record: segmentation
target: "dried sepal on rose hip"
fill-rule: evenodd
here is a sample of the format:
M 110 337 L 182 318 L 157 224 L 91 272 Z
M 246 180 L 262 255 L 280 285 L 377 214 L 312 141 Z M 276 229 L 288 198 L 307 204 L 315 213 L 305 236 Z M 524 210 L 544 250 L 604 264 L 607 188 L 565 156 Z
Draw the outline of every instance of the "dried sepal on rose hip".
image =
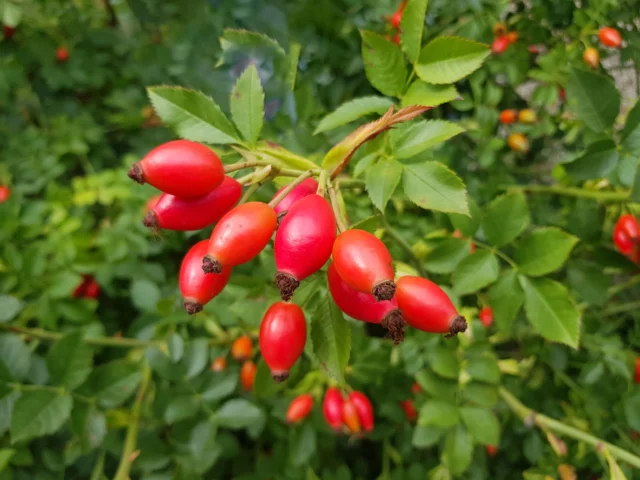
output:
M 276 233 L 274 245 L 274 253 L 277 270 L 275 281 L 283 300 L 287 301 L 292 297 L 300 282 L 320 269 L 327 261 L 331 255 L 333 243 L 336 237 L 336 221 L 330 204 L 321 196 L 314 194 L 307 196 L 296 203 L 282 221 Z
M 206 254 L 208 247 L 208 240 L 202 240 L 193 246 L 187 253 L 182 262 L 179 275 L 179 286 L 184 302 L 184 307 L 187 313 L 191 315 L 200 312 L 206 304 L 214 298 L 226 287 L 232 272 L 232 267 L 226 267 L 220 275 L 207 275 L 202 271 L 201 264 L 203 256 Z
M 340 234 L 335 240 L 332 251 L 333 263 L 339 275 L 349 286 L 358 291 L 371 294 L 379 301 L 392 299 L 396 288 L 394 281 L 394 269 L 392 257 L 383 242 L 372 234 L 363 230 L 351 229 Z
M 306 322 L 302 309 L 298 305 L 291 303 L 277 302 L 269 307 L 262 320 L 259 335 L 260 350 L 265 362 L 269 366 L 273 379 L 278 383 L 287 379 L 290 370 L 303 353 L 307 335 Z
M 313 397 L 309 394 L 302 394 L 293 399 L 288 408 L 286 414 L 286 422 L 289 424 L 298 423 L 305 419 L 311 412 L 313 405 Z
M 413 276 L 405 276 L 398 279 L 397 297 L 398 305 L 407 323 L 418 330 L 433 333 L 445 333 L 448 338 L 467 330 L 466 320 L 459 314 L 448 296 L 438 285 L 424 278 Z
M 388 330 L 390 338 L 397 344 L 403 341 L 405 321 L 398 307 L 396 298 L 386 301 L 377 301 L 373 295 L 357 291 L 348 285 L 340 276 L 333 263 L 329 267 L 327 275 L 329 290 L 334 301 L 340 310 L 357 320 L 381 325 Z

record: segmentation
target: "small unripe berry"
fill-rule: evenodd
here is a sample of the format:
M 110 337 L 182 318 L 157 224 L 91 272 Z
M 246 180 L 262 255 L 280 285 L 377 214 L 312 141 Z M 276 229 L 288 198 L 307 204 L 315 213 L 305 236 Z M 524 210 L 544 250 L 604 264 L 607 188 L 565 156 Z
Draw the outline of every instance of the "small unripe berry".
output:
M 231 354 L 234 359 L 240 362 L 250 359 L 252 355 L 252 348 L 253 348 L 251 339 L 248 335 L 244 335 L 239 337 L 233 342 L 231 350 Z
M 520 153 L 524 153 L 528 152 L 530 147 L 529 142 L 527 138 L 524 134 L 517 132 L 518 133 L 513 133 L 509 135 L 507 139 L 507 143 L 510 149 L 516 152 Z
M 65 47 L 59 47 L 56 51 L 56 59 L 59 63 L 63 63 L 69 60 L 69 52 L 67 48 Z
M 593 69 L 597 69 L 599 65 L 599 54 L 598 50 L 592 47 L 584 49 L 583 56 L 583 60 L 586 65 Z
M 497 22 L 493 27 L 493 33 L 495 37 L 500 37 L 504 36 L 507 32 L 507 27 L 505 23 L 503 22 Z
M 359 423 L 366 432 L 371 432 L 374 427 L 374 416 L 373 407 L 367 396 L 360 392 L 356 391 L 352 391 L 349 395 L 349 401 L 353 404 L 358 416 Z
M 483 325 L 487 328 L 492 325 L 493 321 L 493 312 L 490 306 L 484 306 L 480 311 L 478 316 Z
M 245 391 L 248 391 L 252 389 L 257 369 L 256 365 L 251 361 L 247 361 L 243 363 L 240 372 L 240 379 L 242 386 Z
M 213 372 L 219 372 L 224 371 L 227 367 L 227 362 L 225 357 L 219 356 L 212 362 L 211 367 L 210 367 Z
M 517 118 L 517 111 L 512 109 L 506 109 L 508 110 L 503 110 L 500 114 L 499 119 L 500 123 L 505 124 L 510 124 L 515 122 Z
M 510 31 L 506 36 L 510 44 L 517 42 L 519 35 L 517 31 Z
M 535 123 L 537 119 L 537 116 L 535 112 L 531 109 L 524 109 L 519 112 L 518 119 L 519 123 L 531 124 Z
M 2 203 L 6 202 L 9 198 L 11 194 L 11 191 L 9 187 L 0 185 L 0 203 Z
M 358 414 L 352 402 L 348 399 L 343 401 L 342 410 L 342 420 L 344 424 L 347 428 L 349 432 L 354 433 L 360 432 L 361 428 Z
M 411 422 L 415 422 L 417 418 L 417 412 L 414 405 L 413 401 L 411 399 L 407 399 L 399 403 L 404 412 L 407 418 Z
M 313 397 L 308 394 L 302 394 L 295 398 L 290 404 L 287 411 L 286 416 L 286 421 L 290 424 L 299 422 L 303 420 L 308 416 L 312 409 L 313 405 Z
M 502 36 L 495 38 L 491 45 L 491 49 L 494 54 L 499 55 L 506 51 L 510 44 L 509 39 L 505 36 Z

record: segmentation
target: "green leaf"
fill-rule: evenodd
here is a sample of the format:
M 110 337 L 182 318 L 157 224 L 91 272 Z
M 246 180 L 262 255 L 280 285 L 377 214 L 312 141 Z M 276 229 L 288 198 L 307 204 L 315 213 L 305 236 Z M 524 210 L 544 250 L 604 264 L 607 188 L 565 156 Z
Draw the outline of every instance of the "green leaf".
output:
M 442 120 L 426 120 L 413 123 L 406 129 L 392 131 L 393 152 L 395 157 L 399 159 L 403 159 L 412 157 L 465 131 L 462 127 L 454 123 Z
M 483 356 L 479 356 L 470 358 L 466 370 L 470 377 L 474 380 L 488 383 L 497 384 L 499 383 L 501 374 L 496 358 L 490 355 Z
M 198 414 L 200 407 L 200 401 L 196 396 L 187 394 L 185 395 L 179 395 L 171 398 L 164 412 L 164 421 L 169 424 L 171 424 L 194 417 Z
M 498 390 L 497 386 L 478 382 L 468 382 L 464 387 L 461 393 L 462 398 L 467 401 L 485 407 L 494 407 L 498 402 Z
M 443 428 L 455 426 L 458 423 L 459 413 L 455 403 L 444 401 L 429 400 L 421 408 L 419 413 L 418 424 L 423 427 L 430 426 L 443 427 Z
M 245 399 L 237 398 L 225 402 L 218 411 L 215 418 L 218 424 L 222 427 L 233 429 L 241 429 L 246 428 L 259 421 L 263 415 L 262 411 L 252 403 Z
M 294 42 L 289 45 L 289 51 L 287 57 L 287 61 L 288 65 L 285 83 L 292 92 L 295 88 L 295 85 L 297 74 L 299 59 L 301 51 L 301 44 Z
M 267 51 L 273 53 L 279 57 L 285 57 L 286 53 L 277 41 L 261 33 L 242 29 L 228 28 L 224 30 L 223 35 L 220 39 L 220 43 L 225 57 L 232 51 L 249 49 L 256 51 Z M 223 65 L 224 58 L 219 61 L 218 66 Z
M 431 251 L 427 255 L 424 261 L 424 266 L 427 271 L 440 274 L 445 274 L 452 273 L 463 259 L 469 255 L 470 251 L 470 245 L 468 240 L 457 238 L 448 238 L 442 242 Z
M 331 376 L 339 381 L 343 380 L 343 373 L 349 359 L 351 346 L 351 330 L 342 313 L 329 296 L 325 295 L 324 299 L 320 302 L 311 320 L 311 337 L 314 355 Z
M 403 187 L 406 194 L 412 201 L 422 208 L 446 212 L 468 214 L 468 208 L 466 196 L 466 190 L 464 184 L 457 175 L 441 163 L 433 161 L 420 164 L 404 165 Z
M 377 96 L 368 96 L 351 100 L 342 104 L 334 111 L 325 116 L 320 122 L 314 132 L 314 135 L 322 132 L 327 131 L 352 122 L 364 116 L 375 113 L 381 115 L 385 113 L 394 103 L 388 98 Z
M 405 6 L 400 24 L 400 28 L 401 32 L 400 39 L 402 49 L 413 64 L 416 61 L 419 55 L 422 44 L 422 39 L 428 0 L 409 0 Z
M 22 304 L 20 300 L 14 296 L 4 295 L 0 295 L 0 323 L 4 323 L 9 321 L 16 317 L 22 308 Z
M 230 374 L 228 373 L 221 377 L 219 374 L 215 374 L 202 390 L 201 396 L 203 401 L 208 402 L 216 402 L 230 395 L 235 391 L 239 378 L 239 374 Z
M 185 366 L 187 378 L 193 378 L 202 372 L 208 364 L 209 360 L 209 355 L 208 338 L 195 338 L 187 344 L 182 362 Z
M 258 363 L 253 388 L 253 394 L 258 398 L 263 398 L 271 396 L 280 391 L 285 387 L 285 383 L 278 383 L 274 381 L 269 367 L 264 360 L 261 358 Z
M 636 169 L 636 173 L 634 179 L 634 183 L 633 183 L 629 200 L 633 202 L 640 203 L 640 166 Z
M 473 237 L 480 226 L 482 218 L 482 212 L 472 197 L 467 197 L 469 211 L 469 215 L 453 214 L 449 214 L 449 218 L 454 228 L 459 230 L 464 236 Z
M 570 74 L 567 86 L 567 92 L 569 103 L 575 110 L 578 116 L 588 127 L 596 132 L 601 132 L 612 126 L 618 114 L 620 107 L 620 95 L 614 83 L 610 78 L 595 72 L 572 68 Z
M 442 461 L 449 469 L 453 475 L 459 475 L 468 469 L 471 463 L 473 452 L 473 441 L 468 431 L 460 424 L 446 436 L 444 451 L 442 455 Z
M 436 373 L 442 377 L 453 379 L 457 379 L 459 375 L 460 365 L 457 357 L 454 351 L 442 346 L 439 346 L 428 351 L 427 355 L 430 366 Z
M 239 143 L 235 130 L 217 104 L 211 98 L 200 92 L 177 87 L 149 87 L 147 93 L 157 113 L 166 125 L 174 129 L 180 137 L 193 141 L 214 144 L 222 144 Z
M 567 290 L 561 283 L 548 279 L 530 279 L 520 275 L 520 281 L 525 293 L 525 308 L 527 317 L 536 330 L 544 337 L 549 340 L 566 344 L 574 348 L 578 348 L 580 331 L 580 313 L 570 298 Z
M 585 153 L 570 163 L 564 164 L 563 165 L 568 174 L 577 180 L 583 180 L 603 178 L 610 174 L 616 167 L 619 160 L 619 156 L 616 145 L 612 140 L 601 140 L 589 146 Z
M 499 275 L 499 264 L 497 258 L 492 252 L 485 250 L 480 250 L 469 256 L 460 263 L 453 274 L 452 279 L 454 290 L 458 295 L 463 295 L 473 293 L 480 290 L 496 281 Z
M 383 158 L 367 170 L 366 175 L 366 188 L 373 204 L 383 213 L 387 203 L 396 189 L 401 179 L 403 171 L 403 165 L 392 159 Z
M 84 341 L 81 332 L 75 332 L 67 335 L 57 342 L 50 350 L 47 357 L 47 367 L 53 381 L 57 384 L 62 385 L 72 390 L 81 385 L 86 379 L 91 372 L 92 366 L 92 350 Z
M 244 138 L 252 145 L 256 143 L 262 130 L 264 114 L 264 93 L 257 70 L 254 64 L 250 64 L 238 79 L 232 90 L 230 100 L 230 107 L 232 118 L 236 126 Z
M 3 472 L 8 466 L 11 459 L 16 452 L 17 451 L 13 449 L 3 448 L 4 449 L 0 449 L 0 472 Z
M 383 36 L 373 32 L 361 30 L 362 42 L 362 53 L 365 69 L 365 74 L 371 85 L 385 95 L 399 97 L 402 92 L 407 75 L 407 71 L 404 57 L 399 47 L 393 43 L 385 39 Z
M 19 336 L 11 334 L 4 334 L 0 336 L 0 380 L 13 381 L 11 380 L 21 381 L 27 377 L 31 365 L 31 351 L 29 348 Z M 9 378 L 3 378 L 7 373 Z M 5 370 L 6 374 L 2 372 Z
M 402 106 L 417 105 L 430 106 L 434 107 L 454 100 L 460 96 L 454 85 L 435 85 L 426 83 L 419 80 L 415 80 L 403 96 L 401 102 Z
M 290 453 L 291 463 L 295 466 L 301 466 L 308 462 L 316 451 L 316 432 L 313 426 L 310 422 L 305 422 L 300 429 L 294 430 L 290 447 Z
M 500 426 L 498 421 L 493 412 L 487 409 L 475 407 L 463 407 L 460 411 L 462 419 L 473 438 L 479 443 L 486 445 L 491 445 L 495 446 L 499 445 L 500 439 Z
M 22 393 L 21 397 L 15 402 L 11 420 L 11 431 L 12 443 L 18 442 L 54 433 L 66 422 L 70 415 L 73 403 L 71 396 L 48 391 L 27 391 Z
M 498 328 L 505 331 L 510 330 L 524 302 L 524 292 L 518 280 L 518 276 L 516 272 L 512 270 L 508 270 L 503 273 L 495 284 L 488 291 L 489 304 L 492 309 L 495 322 Z
M 640 392 L 636 392 L 635 394 L 627 398 L 624 402 L 624 407 L 625 417 L 629 427 L 636 431 L 640 431 Z
M 134 280 L 131 285 L 131 299 L 135 306 L 141 310 L 148 311 L 155 311 L 157 304 L 161 298 L 161 294 L 160 290 L 156 284 L 148 280 Z
M 433 446 L 437 444 L 444 435 L 446 430 L 434 427 L 422 427 L 418 425 L 414 430 L 412 440 L 412 445 L 416 448 L 428 448 Z
M 488 206 L 482 220 L 482 224 L 483 230 L 488 240 L 492 245 L 499 246 L 505 245 L 516 239 L 530 224 L 530 216 L 526 198 L 524 194 L 520 192 L 516 192 L 498 197 L 491 202 Z
M 457 360 L 454 356 L 455 364 L 455 368 L 448 368 L 447 374 L 451 373 L 454 375 L 447 375 L 454 380 L 447 379 L 437 375 L 429 369 L 423 369 L 416 374 L 416 380 L 421 387 L 435 399 L 454 400 L 458 389 L 457 379 L 458 375 L 458 367 Z
M 120 405 L 132 395 L 136 389 L 142 377 L 142 373 L 137 365 L 128 361 L 118 360 L 107 364 L 99 366 L 92 371 L 87 380 L 82 387 L 81 392 L 93 397 L 97 397 L 100 405 L 105 408 L 114 408 Z
M 554 227 L 543 227 L 535 230 L 529 235 L 521 240 L 517 247 L 514 259 L 518 265 L 520 273 L 532 276 L 539 276 L 548 274 L 562 267 L 567 260 L 573 248 L 578 241 L 578 238 Z
M 477 42 L 457 37 L 438 37 L 425 46 L 422 50 L 415 68 L 419 78 L 428 83 L 435 84 L 448 84 L 456 82 L 466 77 L 479 68 L 490 53 L 488 46 Z

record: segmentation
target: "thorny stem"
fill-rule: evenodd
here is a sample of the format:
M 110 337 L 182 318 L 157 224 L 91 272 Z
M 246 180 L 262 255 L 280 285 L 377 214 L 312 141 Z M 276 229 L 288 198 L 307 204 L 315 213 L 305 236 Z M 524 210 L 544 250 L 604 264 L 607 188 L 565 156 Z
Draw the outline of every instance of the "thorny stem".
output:
M 314 172 L 312 170 L 308 170 L 301 174 L 288 185 L 275 197 L 269 202 L 269 206 L 274 207 L 278 205 L 295 187 L 301 183 L 306 179 L 312 176 Z
M 630 191 L 624 191 L 617 192 L 592 190 L 574 187 L 535 185 L 511 185 L 499 187 L 508 191 L 522 191 L 534 193 L 544 193 L 583 198 L 589 198 L 605 202 L 625 202 L 629 201 Z
M 517 271 L 518 267 L 516 263 L 508 256 L 496 248 L 490 245 L 474 240 L 476 239 L 471 239 L 472 243 L 478 247 L 491 251 L 510 265 L 513 269 Z
M 151 371 L 148 365 L 145 364 L 143 368 L 143 377 L 137 393 L 135 401 L 132 409 L 131 422 L 127 430 L 126 439 L 119 466 L 113 480 L 128 480 L 132 462 L 136 456 L 134 452 L 137 445 L 138 432 L 140 422 L 141 408 L 151 377 Z
M 339 206 L 336 193 L 333 186 L 330 182 L 328 185 L 328 189 L 330 197 L 331 204 L 336 220 L 337 227 L 340 234 L 348 229 L 342 217 Z
M 384 216 L 382 216 L 382 222 L 386 232 L 387 232 L 402 249 L 406 251 L 409 256 L 413 259 L 419 273 L 421 277 L 427 278 L 426 272 L 424 269 L 420 260 L 415 254 L 412 248 L 406 240 L 396 231 L 391 227 Z
M 499 393 L 501 397 L 513 412 L 517 414 L 523 421 L 532 421 L 535 425 L 544 430 L 547 429 L 593 446 L 598 450 L 605 448 L 609 451 L 612 456 L 637 468 L 640 468 L 640 457 L 607 442 L 599 438 L 539 413 L 529 408 L 522 403 L 504 387 L 499 387 Z

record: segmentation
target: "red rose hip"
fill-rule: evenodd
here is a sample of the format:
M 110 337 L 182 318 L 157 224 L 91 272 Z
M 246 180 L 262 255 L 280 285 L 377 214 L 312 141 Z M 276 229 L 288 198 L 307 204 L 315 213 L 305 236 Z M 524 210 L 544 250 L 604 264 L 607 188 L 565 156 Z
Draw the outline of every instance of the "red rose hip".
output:
M 147 183 L 164 192 L 182 198 L 195 198 L 204 196 L 222 184 L 224 177 L 224 169 L 219 157 L 209 148 L 201 144 L 186 140 L 178 140 L 165 143 L 152 150 L 140 161 L 134 164 L 127 175 L 140 184 Z
M 274 208 L 275 211 L 279 218 L 282 218 L 293 205 L 306 196 L 317 193 L 318 185 L 316 180 L 312 178 L 308 178 L 292 189 Z M 285 185 L 276 192 L 274 198 L 287 186 Z
M 493 312 L 490 306 L 485 306 L 480 310 L 479 314 L 479 318 L 482 324 L 487 328 L 492 325 L 493 321 Z
M 59 47 L 56 51 L 56 59 L 59 63 L 63 63 L 69 60 L 69 50 L 65 47 Z
M 619 48 L 622 42 L 621 36 L 618 30 L 610 27 L 602 27 L 599 31 L 599 38 L 601 43 L 605 46 L 615 48 Z
M 351 433 L 357 433 L 361 431 L 361 427 L 359 418 L 358 413 L 356 409 L 351 400 L 347 399 L 343 402 L 342 409 L 342 420 L 344 424 Z
M 517 119 L 517 111 L 512 109 L 506 109 L 508 110 L 504 110 L 500 113 L 499 118 L 500 123 L 505 124 L 509 124 L 514 123 Z
M 400 406 L 403 410 L 404 411 L 407 418 L 410 422 L 415 422 L 417 418 L 417 412 L 414 405 L 412 399 L 408 399 L 400 402 Z
M 290 404 L 287 411 L 286 416 L 286 420 L 288 424 L 296 423 L 302 421 L 308 416 L 312 409 L 313 405 L 313 397 L 308 394 L 302 394 L 295 398 Z
M 209 193 L 200 198 L 182 198 L 169 194 L 163 194 L 147 213 L 143 221 L 145 226 L 155 229 L 163 229 L 183 231 L 197 230 L 208 227 L 222 218 L 239 200 L 242 194 L 242 186 L 234 179 L 230 177 L 225 177 L 221 185 Z
M 296 362 L 303 352 L 306 341 L 306 321 L 302 310 L 298 305 L 291 303 L 277 302 L 269 307 L 262 320 L 259 335 L 260 350 L 264 359 L 271 371 L 272 376 L 276 382 L 282 382 L 288 378 L 290 369 Z
M 624 255 L 630 258 L 633 262 L 637 263 L 640 262 L 640 225 L 637 219 L 633 216 L 629 214 L 625 214 L 618 219 L 615 225 L 613 233 L 613 240 L 618 250 Z
M 238 361 L 242 362 L 251 358 L 253 349 L 251 338 L 247 334 L 239 337 L 233 342 L 231 350 L 231 354 L 234 359 Z
M 466 330 L 467 324 L 464 318 L 458 314 L 455 307 L 447 295 L 438 285 L 424 278 L 413 276 L 404 276 L 398 280 L 397 297 L 398 305 L 407 323 L 419 330 L 432 333 L 446 333 L 448 338 Z
M 334 265 L 339 275 L 349 286 L 358 291 L 372 294 L 379 301 L 392 299 L 395 291 L 393 260 L 384 243 L 372 234 L 363 230 L 353 229 L 344 232 L 338 236 L 334 243 L 332 253 Z
M 349 394 L 349 399 L 353 405 L 357 413 L 359 422 L 363 429 L 367 432 L 371 432 L 374 427 L 374 418 L 373 407 L 367 396 L 362 393 L 357 391 L 354 391 Z
M 640 384 L 640 357 L 638 359 L 637 357 L 635 361 L 634 380 L 636 384 Z
M 506 36 L 500 36 L 494 39 L 491 45 L 491 49 L 494 54 L 499 55 L 506 51 L 510 44 L 509 38 Z
M 231 267 L 226 267 L 220 275 L 208 275 L 203 272 L 201 266 L 202 258 L 206 253 L 208 246 L 208 240 L 203 240 L 194 245 L 185 256 L 181 265 L 179 277 L 179 285 L 184 301 L 184 307 L 188 314 L 192 315 L 201 311 L 205 305 L 220 293 L 224 289 L 228 282 L 232 271 Z
M 279 226 L 275 237 L 274 252 L 277 271 L 275 281 L 280 291 L 282 299 L 286 301 L 290 299 L 301 281 L 317 271 L 325 264 L 331 255 L 333 244 L 336 237 L 336 222 L 331 206 L 323 197 L 314 194 L 305 197 L 296 203 L 290 210 Z
M 258 255 L 268 243 L 275 231 L 277 219 L 273 208 L 262 202 L 249 202 L 238 206 L 226 213 L 213 230 L 209 242 L 208 251 L 202 262 L 202 268 L 207 273 L 221 273 L 225 266 L 235 266 L 249 261 Z
M 247 361 L 243 363 L 240 372 L 240 381 L 244 390 L 247 391 L 251 390 L 253 386 L 257 369 L 256 365 L 251 361 Z
M 343 406 L 344 400 L 339 390 L 334 387 L 327 388 L 323 402 L 323 415 L 328 425 L 335 431 L 340 431 L 343 423 L 342 418 Z
M 3 203 L 8 200 L 11 194 L 11 191 L 9 187 L 0 185 L 0 203 Z

